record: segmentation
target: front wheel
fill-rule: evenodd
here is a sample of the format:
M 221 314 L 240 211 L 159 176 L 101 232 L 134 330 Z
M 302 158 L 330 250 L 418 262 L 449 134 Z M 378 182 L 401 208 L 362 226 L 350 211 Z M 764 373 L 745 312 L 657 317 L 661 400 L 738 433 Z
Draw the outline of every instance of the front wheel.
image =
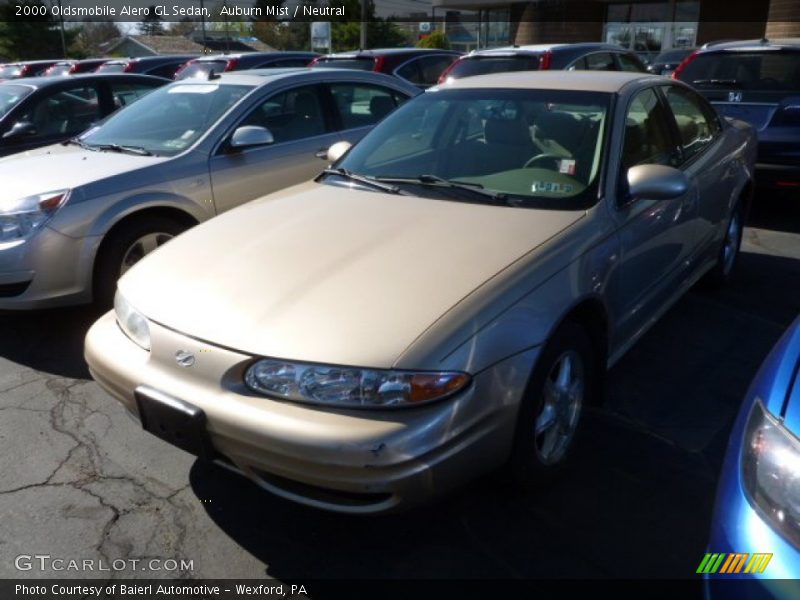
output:
M 118 279 L 142 258 L 184 231 L 188 226 L 175 220 L 163 217 L 142 217 L 125 224 L 119 229 L 111 233 L 101 246 L 96 263 L 93 291 L 95 303 L 103 307 L 108 307 L 112 305 Z
M 573 445 L 579 426 L 584 407 L 592 402 L 597 386 L 597 367 L 591 342 L 583 327 L 571 322 L 566 322 L 559 327 L 545 347 L 534 369 L 520 408 L 512 452 L 511 465 L 514 479 L 524 487 L 532 487 L 556 473 L 564 463 Z

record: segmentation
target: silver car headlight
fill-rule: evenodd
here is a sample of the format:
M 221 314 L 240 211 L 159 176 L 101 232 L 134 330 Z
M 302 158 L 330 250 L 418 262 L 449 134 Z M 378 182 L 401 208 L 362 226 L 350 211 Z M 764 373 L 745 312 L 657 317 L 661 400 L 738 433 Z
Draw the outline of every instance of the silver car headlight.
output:
M 26 239 L 45 224 L 52 216 L 67 200 L 69 196 L 69 190 L 59 190 L 30 196 L 8 202 L 0 202 L 0 243 L 20 241 Z
M 770 524 L 787 538 L 796 546 L 800 547 L 800 440 L 783 427 L 781 423 L 764 408 L 761 400 L 756 400 L 747 424 L 742 459 L 743 482 L 751 500 Z
M 251 365 L 245 373 L 245 382 L 252 390 L 265 395 L 294 401 L 349 408 L 389 408 L 415 406 L 441 399 L 456 393 L 466 387 L 472 379 L 468 374 L 460 372 L 418 372 L 394 370 L 380 370 L 296 363 L 263 358 Z
M 135 343 L 144 349 L 149 351 L 151 347 L 151 341 L 149 327 L 147 320 L 144 316 L 133 308 L 122 295 L 118 290 L 114 300 L 114 305 L 117 322 L 124 333 Z

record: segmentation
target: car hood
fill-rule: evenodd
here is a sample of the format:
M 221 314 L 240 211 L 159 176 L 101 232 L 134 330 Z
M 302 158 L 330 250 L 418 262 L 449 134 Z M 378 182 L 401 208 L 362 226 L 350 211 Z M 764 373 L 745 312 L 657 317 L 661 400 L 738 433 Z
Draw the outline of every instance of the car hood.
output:
M 53 145 L 23 153 L 11 155 L 0 159 L 0 179 L 3 183 L 3 194 L 5 198 L 16 199 L 34 194 L 64 189 L 74 189 L 82 185 L 123 173 L 167 161 L 167 157 L 147 157 L 111 152 L 90 151 L 74 146 Z
M 118 286 L 126 299 L 149 319 L 193 337 L 251 354 L 317 362 L 387 368 L 433 323 L 467 295 L 509 265 L 584 216 L 584 212 L 522 209 L 376 193 L 311 182 L 256 200 L 185 233 L 140 262 L 123 277 Z

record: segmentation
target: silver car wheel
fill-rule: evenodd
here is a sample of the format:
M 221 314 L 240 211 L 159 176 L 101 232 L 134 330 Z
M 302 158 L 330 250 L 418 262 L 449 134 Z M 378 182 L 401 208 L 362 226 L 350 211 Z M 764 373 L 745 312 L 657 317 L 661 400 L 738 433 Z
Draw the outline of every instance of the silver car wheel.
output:
M 741 232 L 741 225 L 739 211 L 735 210 L 731 217 L 731 219 L 726 234 L 723 250 L 723 271 L 724 275 L 728 275 L 732 271 L 739 248 Z
M 146 255 L 173 238 L 172 234 L 160 232 L 154 232 L 145 235 L 133 242 L 123 255 L 120 270 L 120 276 L 126 273 L 129 269 Z
M 544 397 L 541 411 L 537 417 L 535 428 L 535 448 L 538 458 L 543 464 L 552 465 L 561 460 L 569 447 L 577 427 L 584 399 L 585 385 L 585 371 L 581 356 L 576 352 L 571 350 L 562 354 L 554 364 L 546 380 L 543 392 Z

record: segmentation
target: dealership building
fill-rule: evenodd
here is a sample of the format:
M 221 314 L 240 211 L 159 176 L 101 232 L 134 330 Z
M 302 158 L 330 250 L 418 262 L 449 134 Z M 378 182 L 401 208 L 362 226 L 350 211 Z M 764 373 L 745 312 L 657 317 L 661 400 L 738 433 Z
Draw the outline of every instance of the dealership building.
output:
M 477 47 L 490 47 L 509 44 L 527 44 L 590 41 L 602 41 L 618 44 L 642 53 L 654 53 L 672 48 L 689 47 L 716 40 L 789 37 L 800 37 L 800 0 L 676 0 L 620 2 L 616 0 L 538 0 L 523 2 L 510 2 L 506 0 L 432 0 L 436 15 L 452 14 L 456 11 L 470 11 L 478 22 Z

